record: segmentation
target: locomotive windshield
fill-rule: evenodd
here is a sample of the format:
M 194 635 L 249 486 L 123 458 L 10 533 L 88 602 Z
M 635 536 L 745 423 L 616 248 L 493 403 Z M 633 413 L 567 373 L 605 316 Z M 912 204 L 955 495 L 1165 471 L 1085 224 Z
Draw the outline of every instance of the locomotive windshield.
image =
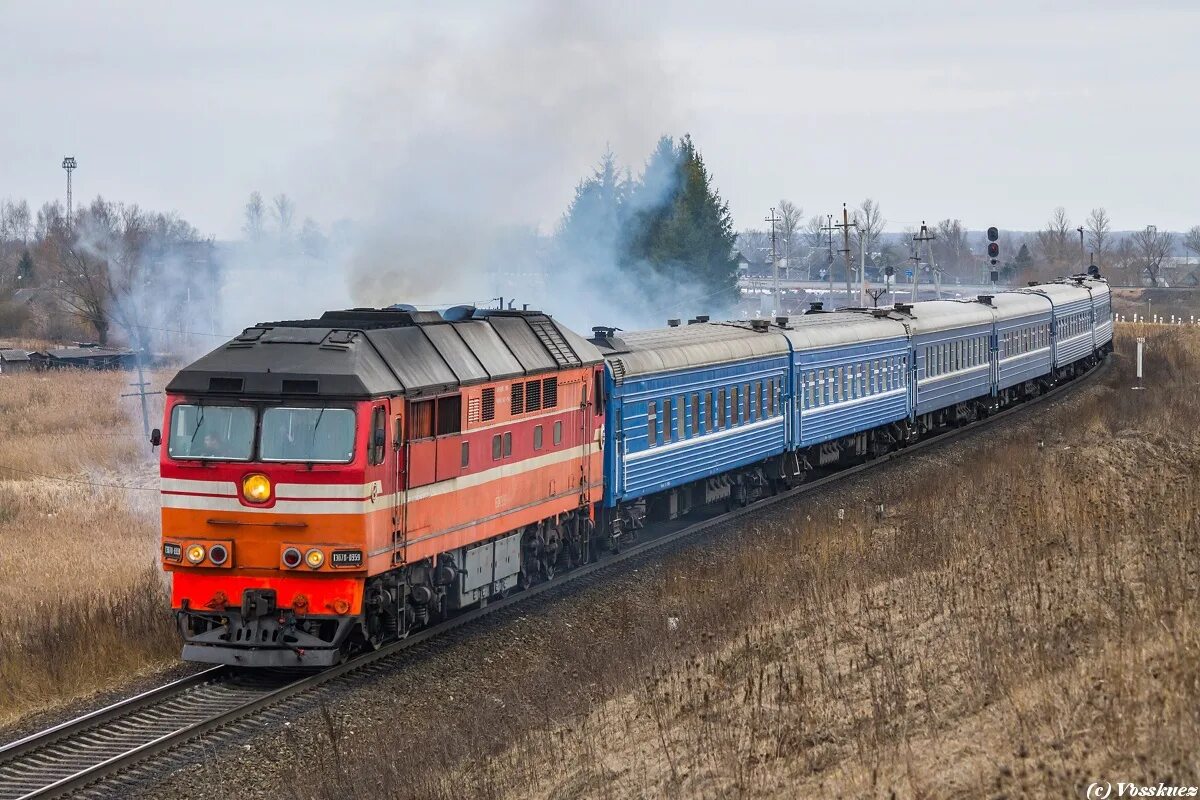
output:
M 255 415 L 252 409 L 244 407 L 234 407 L 179 404 L 172 409 L 168 452 L 171 457 L 177 459 L 250 460 L 252 454 L 254 437 Z
M 352 460 L 354 448 L 355 416 L 353 410 L 341 408 L 277 408 L 268 409 L 263 413 L 260 452 L 263 461 L 284 461 L 346 463 Z

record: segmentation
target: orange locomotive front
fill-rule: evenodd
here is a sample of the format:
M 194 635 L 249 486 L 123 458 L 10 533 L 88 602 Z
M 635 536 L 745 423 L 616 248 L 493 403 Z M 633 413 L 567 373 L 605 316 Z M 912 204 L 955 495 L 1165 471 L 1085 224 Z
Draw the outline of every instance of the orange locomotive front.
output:
M 161 462 L 163 565 L 172 575 L 172 600 L 185 638 L 184 659 L 252 666 L 325 666 L 357 648 L 377 646 L 453 611 L 552 576 L 556 569 L 588 560 L 593 508 L 601 493 L 602 361 L 594 346 L 539 312 L 459 310 L 451 314 L 397 310 L 329 312 L 319 319 L 260 324 L 181 371 L 169 384 Z

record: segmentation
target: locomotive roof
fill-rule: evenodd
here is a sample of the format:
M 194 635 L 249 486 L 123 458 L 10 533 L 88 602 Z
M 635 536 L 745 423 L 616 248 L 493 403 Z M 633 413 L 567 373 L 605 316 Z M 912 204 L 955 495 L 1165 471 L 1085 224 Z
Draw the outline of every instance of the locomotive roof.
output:
M 422 395 L 450 391 L 461 386 L 594 364 L 602 359 L 595 346 L 542 312 L 471 310 L 463 319 L 447 320 L 435 312 L 366 309 L 327 312 L 319 319 L 260 323 L 180 371 L 168 385 L 168 391 L 180 393 L 220 393 L 275 396 L 290 395 L 345 399 L 397 394 Z

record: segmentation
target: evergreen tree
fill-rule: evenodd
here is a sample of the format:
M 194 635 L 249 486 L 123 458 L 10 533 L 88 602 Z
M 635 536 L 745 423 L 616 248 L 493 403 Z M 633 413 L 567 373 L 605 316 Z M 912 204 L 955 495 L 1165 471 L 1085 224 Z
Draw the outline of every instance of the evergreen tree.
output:
M 650 265 L 652 269 L 659 265 L 655 252 L 677 195 L 680 182 L 680 153 L 670 136 L 662 136 L 648 160 L 640 180 L 630 192 L 627 214 L 628 247 L 621 266 L 639 272 Z
M 1027 245 L 1024 242 L 1020 247 L 1014 263 L 1015 268 L 1017 273 L 1020 274 L 1033 268 L 1033 258 Z
M 17 264 L 17 275 L 23 287 L 28 287 L 33 285 L 35 266 L 33 259 L 29 251 L 24 251 Z
M 676 143 L 670 136 L 662 136 L 648 159 L 640 180 L 622 179 L 612 153 L 607 152 L 592 175 L 577 186 L 575 195 L 557 230 L 558 253 L 568 269 L 582 267 L 603 282 L 615 268 L 625 271 L 646 297 L 662 298 L 663 292 L 677 288 L 705 308 L 688 309 L 699 311 L 733 304 L 737 297 L 734 246 L 736 237 L 727 205 L 717 193 L 702 159 L 689 135 Z M 640 305 L 643 298 L 630 299 Z
M 608 150 L 591 176 L 583 180 L 576 188 L 575 195 L 559 226 L 558 241 L 561 256 L 573 265 L 600 271 L 607 269 L 621 260 L 625 243 L 624 208 L 627 185 L 619 179 L 615 156 Z
M 733 254 L 736 237 L 728 207 L 711 185 L 711 177 L 690 136 L 684 136 L 678 148 L 678 180 L 673 199 L 646 254 L 648 260 L 657 273 L 674 285 L 703 289 L 702 295 L 714 305 L 731 304 L 736 300 L 736 259 Z

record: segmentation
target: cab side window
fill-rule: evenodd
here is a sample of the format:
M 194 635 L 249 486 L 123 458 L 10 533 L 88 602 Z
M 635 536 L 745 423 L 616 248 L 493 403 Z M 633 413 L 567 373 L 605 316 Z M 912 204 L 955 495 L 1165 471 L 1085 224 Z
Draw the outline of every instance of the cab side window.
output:
M 387 427 L 385 409 L 381 406 L 374 408 L 372 419 L 369 464 L 376 465 L 383 463 L 386 451 Z

